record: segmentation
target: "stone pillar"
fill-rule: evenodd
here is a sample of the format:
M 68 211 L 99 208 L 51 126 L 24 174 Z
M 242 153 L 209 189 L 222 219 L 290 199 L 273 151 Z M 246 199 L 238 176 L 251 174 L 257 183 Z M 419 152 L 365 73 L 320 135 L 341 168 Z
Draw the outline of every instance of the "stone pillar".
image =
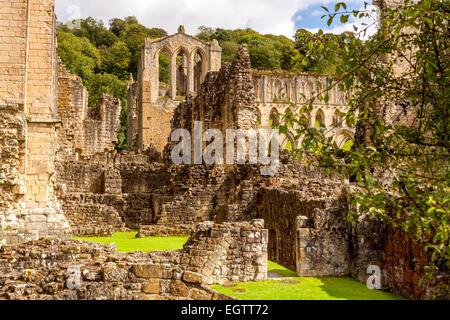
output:
M 194 75 L 195 57 L 196 51 L 193 51 L 189 57 L 187 57 L 187 89 L 186 96 L 194 92 L 194 81 L 195 77 Z M 199 75 L 200 77 L 202 76 L 200 75 Z
M 262 75 L 262 102 L 267 103 L 268 101 L 268 76 L 264 75 L 263 77 Z
M 310 268 L 307 258 L 308 251 L 306 251 L 311 249 L 307 246 L 310 240 L 310 230 L 307 226 L 308 222 L 308 218 L 305 216 L 296 216 L 296 241 L 295 245 L 296 251 L 296 271 L 298 276 L 307 276 Z
M 221 67 L 221 58 L 222 50 L 217 40 L 213 39 L 211 43 L 211 45 L 209 54 L 210 56 L 208 60 L 209 60 L 210 65 L 209 66 L 209 70 L 207 71 L 219 71 Z M 206 64 L 206 60 L 204 63 Z
M 170 82 L 169 93 L 171 98 L 174 99 L 176 98 L 177 94 L 177 67 L 176 58 L 177 58 L 175 54 L 172 54 L 170 58 Z

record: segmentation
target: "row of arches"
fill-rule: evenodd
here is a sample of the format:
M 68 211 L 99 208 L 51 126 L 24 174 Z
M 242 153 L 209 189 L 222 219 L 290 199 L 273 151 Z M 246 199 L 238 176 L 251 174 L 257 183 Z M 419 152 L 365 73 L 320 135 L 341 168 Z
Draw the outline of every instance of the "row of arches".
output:
M 343 117 L 343 113 L 338 109 L 334 110 L 331 118 L 331 122 L 326 116 L 324 111 L 320 108 L 314 111 L 313 110 L 314 117 L 311 116 L 311 113 L 307 112 L 302 115 L 310 128 L 312 126 L 328 128 L 326 127 L 340 128 L 349 127 Z M 279 124 L 279 118 L 275 115 L 282 113 L 287 114 L 288 110 L 292 111 L 289 107 L 283 108 L 280 112 L 276 107 L 272 107 L 269 114 L 268 122 L 263 120 L 262 113 L 258 107 L 256 110 L 258 121 L 258 125 L 266 125 Z
M 198 92 L 206 74 L 207 60 L 207 54 L 200 48 L 196 48 L 189 52 L 186 48 L 181 47 L 173 51 L 164 45 L 161 49 L 156 52 L 154 61 L 157 61 L 158 91 L 158 97 L 167 97 L 173 99 L 180 97 L 184 97 L 189 94 Z
M 349 140 L 353 140 L 353 133 L 351 128 L 347 127 L 340 111 L 335 109 L 331 118 L 331 124 L 329 118 L 321 108 L 316 110 L 313 110 L 312 115 L 308 112 L 302 115 L 304 123 L 309 127 L 313 126 L 318 127 L 333 128 L 329 134 L 335 137 L 334 142 L 336 147 L 341 149 Z M 259 108 L 256 109 L 256 113 L 258 121 L 258 125 L 266 127 L 280 124 L 282 115 L 292 111 L 289 107 L 279 110 L 275 107 L 272 107 L 269 113 L 260 110 Z M 289 128 L 287 134 L 280 135 L 280 147 L 288 149 L 298 147 L 299 142 L 294 139 L 296 134 L 295 132 L 296 124 L 294 127 Z

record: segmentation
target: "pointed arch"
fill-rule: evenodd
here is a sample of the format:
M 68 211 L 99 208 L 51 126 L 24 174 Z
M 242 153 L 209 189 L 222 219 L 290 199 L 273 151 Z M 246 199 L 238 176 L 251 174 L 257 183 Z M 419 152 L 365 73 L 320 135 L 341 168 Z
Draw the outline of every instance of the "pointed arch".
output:
M 183 47 L 179 47 L 175 52 L 171 63 L 175 63 L 176 73 L 175 71 L 176 79 L 175 83 L 176 87 L 176 96 L 184 96 L 188 93 L 189 73 L 189 54 L 187 49 Z
M 332 121 L 333 127 L 337 128 L 342 127 L 343 127 L 341 112 L 338 109 L 334 111 Z
M 315 123 L 313 124 L 317 127 L 326 127 L 325 118 L 325 114 L 322 109 L 318 109 L 316 112 L 315 119 Z
M 262 114 L 258 107 L 255 108 L 255 112 L 257 119 L 257 126 L 260 126 L 264 125 L 262 123 Z
M 172 62 L 172 52 L 170 48 L 166 46 L 162 46 L 155 54 L 156 59 L 155 59 L 158 77 L 158 83 L 157 87 L 159 91 L 158 92 L 158 97 L 171 96 L 171 86 L 173 85 L 172 72 L 171 74 Z
M 203 82 L 206 75 L 207 61 L 207 56 L 201 48 L 195 48 L 192 53 L 192 57 L 193 75 L 192 74 L 193 80 L 193 86 L 192 90 L 196 93 L 200 92 L 201 85 Z
M 273 107 L 270 112 L 269 120 L 270 126 L 279 125 L 280 123 L 279 114 L 278 116 L 279 112 L 275 107 Z
M 343 149 L 349 141 L 352 141 L 353 143 L 354 137 L 353 133 L 348 130 L 344 129 L 343 129 L 336 134 L 333 142 L 335 146 L 339 149 Z

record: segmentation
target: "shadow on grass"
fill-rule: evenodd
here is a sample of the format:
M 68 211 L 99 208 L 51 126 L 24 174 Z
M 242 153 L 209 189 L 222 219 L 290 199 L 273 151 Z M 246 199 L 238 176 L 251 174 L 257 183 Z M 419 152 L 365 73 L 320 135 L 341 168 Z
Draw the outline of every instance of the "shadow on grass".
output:
M 269 272 L 267 273 L 276 273 L 282 276 L 287 277 L 297 277 L 296 273 L 292 271 L 288 270 L 280 269 L 271 269 L 267 271 Z
M 377 290 L 373 290 L 369 289 L 366 285 L 352 278 L 345 277 L 341 278 L 337 277 L 319 277 L 322 284 L 318 287 L 322 290 L 327 293 L 328 296 L 333 297 L 337 299 L 354 300 L 408 300 L 400 296 L 385 291 Z
M 296 272 L 289 269 L 283 266 L 278 264 L 271 261 L 268 261 L 267 264 L 267 272 L 270 273 L 276 273 L 286 277 L 297 277 L 297 276 Z

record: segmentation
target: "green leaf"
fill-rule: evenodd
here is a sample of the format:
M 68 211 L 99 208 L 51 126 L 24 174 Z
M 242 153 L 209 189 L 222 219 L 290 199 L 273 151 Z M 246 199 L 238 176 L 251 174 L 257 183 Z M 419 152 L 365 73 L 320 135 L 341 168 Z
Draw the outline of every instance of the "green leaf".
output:
M 328 20 L 327 21 L 327 25 L 330 26 L 332 24 L 334 16 L 332 16 L 330 15 Z

